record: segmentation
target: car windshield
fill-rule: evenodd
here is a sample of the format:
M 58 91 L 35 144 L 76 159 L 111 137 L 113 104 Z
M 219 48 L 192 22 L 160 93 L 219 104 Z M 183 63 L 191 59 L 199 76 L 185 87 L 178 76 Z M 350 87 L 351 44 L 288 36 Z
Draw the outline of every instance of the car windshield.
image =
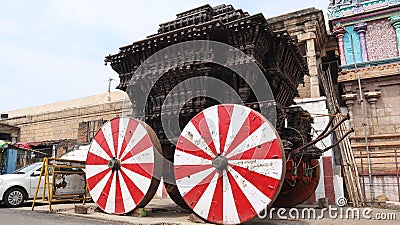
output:
M 38 163 L 32 164 L 21 168 L 11 173 L 14 174 L 27 174 L 25 173 L 29 172 L 38 167 L 39 164 Z

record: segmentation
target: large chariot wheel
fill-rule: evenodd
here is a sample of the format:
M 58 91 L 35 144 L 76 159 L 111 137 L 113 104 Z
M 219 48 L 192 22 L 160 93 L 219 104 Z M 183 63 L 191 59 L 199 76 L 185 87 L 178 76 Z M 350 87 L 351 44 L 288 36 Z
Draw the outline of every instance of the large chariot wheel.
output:
M 210 222 L 221 224 L 238 224 L 250 220 L 272 203 L 279 193 L 285 172 L 285 164 L 283 147 L 277 132 L 268 120 L 257 112 L 245 106 L 229 104 L 224 104 L 208 108 L 195 116 L 184 128 L 179 138 L 174 155 L 174 171 L 177 187 L 184 200 L 194 213 Z
M 96 134 L 90 146 L 86 162 L 86 178 L 89 191 L 95 203 L 104 211 L 111 214 L 124 214 L 129 212 L 138 207 L 144 207 L 153 197 L 158 187 L 162 171 L 159 152 L 161 151 L 160 143 L 152 129 L 145 123 L 135 119 L 129 118 L 114 118 L 102 126 Z

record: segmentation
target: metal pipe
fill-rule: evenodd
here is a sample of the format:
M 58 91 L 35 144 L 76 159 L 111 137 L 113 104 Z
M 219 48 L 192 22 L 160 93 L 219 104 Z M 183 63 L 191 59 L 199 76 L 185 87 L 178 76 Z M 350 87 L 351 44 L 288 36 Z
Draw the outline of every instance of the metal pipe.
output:
M 336 146 L 345 138 L 351 133 L 354 132 L 354 129 L 352 128 L 344 134 L 339 140 L 332 145 L 324 149 L 323 152 L 327 151 Z
M 400 187 L 399 172 L 398 160 L 397 155 L 398 157 L 397 153 L 397 149 L 395 149 L 395 154 L 396 170 L 397 185 L 398 191 L 399 201 L 400 203 Z
M 294 150 L 292 151 L 295 153 L 296 153 L 316 143 L 320 141 L 325 138 L 331 133 L 339 126 L 344 122 L 349 119 L 349 116 L 347 115 L 344 117 L 336 124 L 327 132 L 323 135 L 318 137 L 314 140 L 305 145 Z
M 331 116 L 329 121 L 325 129 L 319 134 L 317 138 L 321 137 L 323 135 L 327 132 L 329 128 L 333 123 L 335 117 L 336 113 L 335 114 L 335 115 Z
M 365 182 L 364 169 L 363 158 L 363 154 L 361 150 L 360 153 L 361 159 L 360 157 L 361 162 L 361 166 L 362 180 L 363 190 L 364 202 L 367 202 L 365 188 Z

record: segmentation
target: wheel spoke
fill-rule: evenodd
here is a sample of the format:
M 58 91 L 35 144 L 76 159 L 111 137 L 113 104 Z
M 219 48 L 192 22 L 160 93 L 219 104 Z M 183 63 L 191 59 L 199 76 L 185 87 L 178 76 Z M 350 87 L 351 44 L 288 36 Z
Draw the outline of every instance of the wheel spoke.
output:
M 260 191 L 259 189 L 246 179 L 240 174 L 231 168 L 229 168 L 229 174 L 231 174 L 234 179 L 237 185 L 238 186 L 234 185 L 234 188 L 240 188 L 238 189 L 234 189 L 240 193 L 235 193 L 241 196 L 240 192 L 245 195 L 245 197 L 249 202 L 254 210 L 258 213 L 265 209 L 270 203 L 271 202 L 271 198 L 270 198 Z M 245 202 L 241 202 L 241 204 L 245 205 L 247 203 Z M 233 182 L 232 180 L 231 185 Z M 245 214 L 242 215 L 245 216 Z
M 190 152 L 194 151 L 195 152 L 199 150 L 204 152 L 204 158 L 206 158 L 208 154 L 208 159 L 212 159 L 215 155 L 211 149 L 209 148 L 207 143 L 201 135 L 191 121 L 185 127 L 185 128 L 182 132 L 177 144 L 177 149 L 181 150 L 182 151 Z
M 253 185 L 265 195 L 269 198 L 272 199 L 274 198 L 276 194 L 276 190 L 279 186 L 281 182 L 281 180 L 255 172 L 252 171 L 246 168 L 241 167 L 237 166 L 231 165 L 232 169 L 233 169 Z
M 207 218 L 207 220 L 212 221 L 222 221 L 223 217 L 223 183 L 221 174 L 217 174 L 219 175 L 217 181 L 216 186 L 214 190 L 212 201 L 209 212 Z
M 120 158 L 122 158 L 122 154 L 124 153 L 126 148 L 131 141 L 132 137 L 133 137 L 139 123 L 137 121 L 133 120 L 128 120 L 127 124 L 126 122 L 125 122 L 126 126 L 124 135 L 121 130 L 120 134 L 120 138 L 124 141 L 120 142 L 121 144 L 122 145 L 118 148 L 120 149 L 118 156 Z M 123 120 L 121 121 L 126 121 L 127 120 Z
M 227 156 L 239 146 L 249 141 L 248 139 L 251 137 L 253 138 L 249 140 L 254 140 L 254 137 L 258 137 L 252 133 L 254 133 L 254 132 L 259 130 L 259 129 L 264 123 L 264 122 L 257 112 L 253 111 L 251 111 L 244 121 L 241 127 L 237 132 L 231 135 L 234 136 L 234 137 L 231 143 L 227 148 L 227 150 L 223 154 Z
M 278 139 L 274 139 L 273 141 L 270 141 L 257 146 L 249 149 L 233 156 L 229 157 L 229 160 L 241 160 L 262 159 L 272 159 L 281 158 L 280 153 L 280 145 Z
M 252 148 L 253 148 L 270 141 L 276 139 L 276 135 L 274 131 L 274 128 L 272 127 L 267 123 L 263 123 L 262 125 L 258 127 L 259 128 L 247 136 L 242 142 L 237 144 L 235 148 L 229 148 L 225 155 L 228 159 L 229 158 L 235 155 L 240 154 Z
M 110 158 L 112 158 L 114 155 L 113 151 L 111 151 L 111 141 L 106 138 L 105 134 L 107 134 L 107 138 L 109 136 L 111 136 L 111 134 L 109 134 L 111 130 L 110 125 L 109 123 L 106 123 L 96 134 L 94 138 L 95 142 L 97 142 L 100 147 L 109 157 Z
M 213 153 L 208 153 L 204 151 L 204 150 L 200 148 L 185 137 L 180 135 L 176 149 L 176 152 L 182 152 L 190 154 L 203 158 L 203 159 L 212 160 L 213 156 L 211 154 Z
M 219 143 L 220 143 L 219 148 L 220 149 L 219 153 L 222 154 L 224 154 L 220 152 L 223 151 L 225 148 L 226 141 L 228 133 L 228 130 L 230 126 L 232 119 L 233 118 L 231 118 L 234 107 L 233 105 L 218 105 L 220 106 L 216 107 L 218 110 L 218 116 L 219 134 L 220 138 Z M 213 108 L 209 109 L 212 110 L 212 109 Z
M 111 126 L 112 140 L 113 145 L 112 145 L 114 152 L 113 156 L 117 157 L 118 153 L 119 138 L 120 128 L 120 121 L 124 121 L 122 120 L 111 120 L 110 122 Z
M 237 202 L 240 202 L 239 205 L 244 205 L 242 204 L 246 202 L 246 200 L 238 198 L 239 196 L 236 189 L 233 189 L 232 183 L 230 182 L 227 171 L 225 169 L 223 172 L 223 220 L 228 224 L 239 224 L 240 222 L 238 210 L 237 206 Z M 251 211 L 251 207 L 249 208 L 238 208 L 241 209 L 245 212 Z
M 123 153 L 119 153 L 122 155 L 118 158 L 122 159 L 126 159 L 126 157 L 130 157 L 125 155 L 129 154 L 129 152 L 131 157 L 134 153 L 135 152 L 131 152 L 138 144 L 139 141 L 143 140 L 143 138 L 147 135 L 147 131 L 146 130 L 143 126 L 140 125 L 139 124 L 133 132 L 132 136 L 126 146 L 123 152 L 121 151 Z M 140 147 L 139 148 L 140 150 Z
M 211 115 L 207 115 L 207 118 L 203 113 L 199 113 L 192 121 L 193 125 L 197 130 L 207 145 L 211 150 L 214 156 L 218 154 L 216 147 L 217 145 L 218 147 L 219 140 L 219 136 L 217 126 L 217 121 L 215 121 L 219 118 L 216 116 Z

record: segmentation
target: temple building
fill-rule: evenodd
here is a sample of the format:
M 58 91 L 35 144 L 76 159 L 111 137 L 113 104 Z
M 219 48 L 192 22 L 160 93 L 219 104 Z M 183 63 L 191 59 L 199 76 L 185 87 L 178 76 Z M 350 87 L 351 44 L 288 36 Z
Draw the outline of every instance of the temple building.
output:
M 337 39 L 341 65 L 338 77 L 343 103 L 351 117 L 350 124 L 355 130 L 351 138 L 351 144 L 357 163 L 361 178 L 362 187 L 367 201 L 376 201 L 378 197 L 383 197 L 393 201 L 400 201 L 399 163 L 400 159 L 400 56 L 400 0 L 373 0 L 363 1 L 337 0 L 331 2 L 329 8 L 329 27 Z
M 304 83 L 298 86 L 299 95 L 295 100 L 296 104 L 300 106 L 312 114 L 314 121 L 312 131 L 314 137 L 317 137 L 326 127 L 333 112 L 331 113 L 327 104 L 328 99 L 322 83 L 322 77 L 329 76 L 335 90 L 337 90 L 337 74 L 339 61 L 337 43 L 335 37 L 327 31 L 324 15 L 322 9 L 308 8 L 271 18 L 267 19 L 268 23 L 274 31 L 286 30 L 299 46 L 301 55 L 307 60 L 308 75 L 304 77 Z M 339 148 L 334 148 L 324 153 L 319 163 L 321 168 L 319 184 L 315 194 L 309 200 L 309 202 L 314 202 L 321 198 L 325 198 L 333 205 L 336 199 L 343 196 L 344 187 L 340 162 Z M 336 135 L 331 135 L 316 146 L 323 148 L 332 144 L 336 139 Z M 338 92 L 330 93 L 337 96 Z M 329 73 L 324 72 L 329 69 Z

